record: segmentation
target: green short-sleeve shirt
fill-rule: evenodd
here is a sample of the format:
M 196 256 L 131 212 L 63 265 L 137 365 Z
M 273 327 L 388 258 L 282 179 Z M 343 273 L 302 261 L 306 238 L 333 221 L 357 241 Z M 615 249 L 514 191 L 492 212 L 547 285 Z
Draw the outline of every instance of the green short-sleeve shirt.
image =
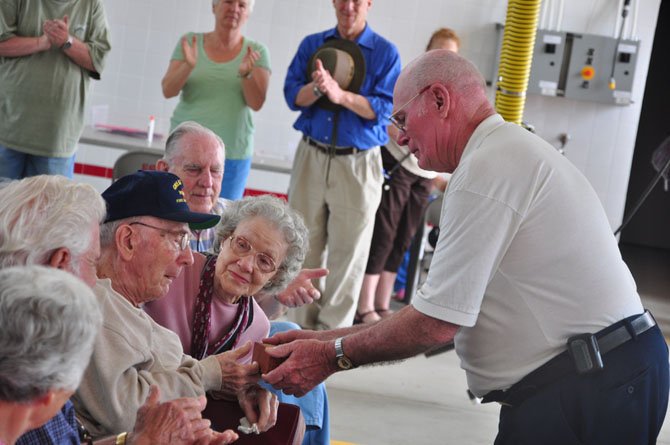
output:
M 209 59 L 203 47 L 203 33 L 196 34 L 198 53 L 197 62 L 181 92 L 179 102 L 171 118 L 171 130 L 181 123 L 190 120 L 195 121 L 215 132 L 225 142 L 227 159 L 247 159 L 252 156 L 254 144 L 253 136 L 254 132 L 253 113 L 244 100 L 242 89 L 242 79 L 238 77 L 238 69 L 249 45 L 261 55 L 255 66 L 270 70 L 269 52 L 263 44 L 244 38 L 242 51 L 230 62 L 216 63 Z M 172 60 L 184 60 L 180 39 L 172 55 Z M 191 39 L 194 34 L 189 32 L 187 39 Z
M 105 58 L 110 49 L 109 32 L 101 0 L 0 0 L 0 42 L 15 37 L 35 37 L 43 35 L 42 26 L 46 20 L 69 17 L 69 33 L 87 45 L 96 72 L 90 72 L 70 60 L 64 52 L 57 48 L 21 57 L 0 57 L 0 144 L 18 151 L 34 155 L 53 157 L 70 157 L 74 153 L 83 128 L 86 96 L 91 77 L 98 78 L 103 69 Z

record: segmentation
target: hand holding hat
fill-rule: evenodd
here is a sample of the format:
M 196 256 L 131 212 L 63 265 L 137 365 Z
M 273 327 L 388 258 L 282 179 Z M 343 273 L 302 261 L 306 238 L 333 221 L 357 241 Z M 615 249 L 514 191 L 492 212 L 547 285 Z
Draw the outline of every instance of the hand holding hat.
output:
M 322 62 L 320 59 L 316 59 L 315 64 L 315 70 L 312 74 L 312 78 L 317 88 L 334 104 L 340 104 L 345 93 L 345 92 L 340 86 L 338 82 L 333 78 L 328 70 L 324 67 Z
M 340 109 L 345 96 L 347 92 L 358 94 L 365 78 L 366 64 L 362 51 L 355 42 L 337 38 L 328 40 L 312 54 L 307 66 L 307 76 L 313 80 L 315 86 L 325 95 L 317 100 L 316 105 L 320 107 L 334 111 Z

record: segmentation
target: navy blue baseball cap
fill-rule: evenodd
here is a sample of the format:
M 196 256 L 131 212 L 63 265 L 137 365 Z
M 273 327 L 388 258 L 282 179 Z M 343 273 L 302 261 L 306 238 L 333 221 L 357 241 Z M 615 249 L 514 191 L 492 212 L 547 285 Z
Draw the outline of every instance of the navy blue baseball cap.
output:
M 215 226 L 220 221 L 220 216 L 211 214 L 199 213 L 190 211 L 184 196 L 182 181 L 174 174 L 161 171 L 140 171 L 120 178 L 101 194 L 107 205 L 107 214 L 105 223 L 136 216 L 151 216 L 171 221 L 188 223 L 191 230 L 200 230 Z

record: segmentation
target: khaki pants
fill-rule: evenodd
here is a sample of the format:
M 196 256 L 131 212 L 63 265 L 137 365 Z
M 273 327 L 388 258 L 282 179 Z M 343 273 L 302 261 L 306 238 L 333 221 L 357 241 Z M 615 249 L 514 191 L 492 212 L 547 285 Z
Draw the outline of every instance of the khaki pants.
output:
M 317 302 L 289 311 L 289 318 L 306 328 L 330 329 L 350 326 L 353 321 L 370 248 L 376 211 L 381 199 L 383 179 L 380 151 L 378 147 L 355 154 L 330 157 L 325 153 L 301 140 L 295 156 L 289 188 L 289 204 L 301 213 L 309 230 L 310 249 L 304 264 L 305 268 L 327 267 L 330 273 L 319 286 L 322 296 Z

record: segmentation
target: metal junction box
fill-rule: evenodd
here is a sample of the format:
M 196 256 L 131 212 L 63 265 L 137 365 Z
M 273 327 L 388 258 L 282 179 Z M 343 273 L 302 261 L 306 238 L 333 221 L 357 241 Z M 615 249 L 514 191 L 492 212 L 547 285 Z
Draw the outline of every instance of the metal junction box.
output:
M 616 105 L 627 105 L 631 103 L 632 90 L 640 42 L 631 40 L 618 40 L 612 37 L 537 29 L 527 93 L 563 97 L 580 100 Z M 497 24 L 498 37 L 496 59 L 491 83 L 495 84 L 500 55 L 504 26 Z
M 623 40 L 619 42 L 614 38 L 596 35 L 580 34 L 568 34 L 566 40 L 567 48 L 570 52 L 569 62 L 565 68 L 564 96 L 571 99 L 593 101 L 603 103 L 626 105 L 630 103 L 639 46 L 639 41 Z M 611 79 L 615 82 L 610 86 Z
M 538 30 L 536 36 L 531 69 L 527 92 L 531 94 L 539 94 L 551 96 L 559 95 L 559 88 L 561 72 L 566 44 L 566 33 L 562 32 L 558 32 Z

